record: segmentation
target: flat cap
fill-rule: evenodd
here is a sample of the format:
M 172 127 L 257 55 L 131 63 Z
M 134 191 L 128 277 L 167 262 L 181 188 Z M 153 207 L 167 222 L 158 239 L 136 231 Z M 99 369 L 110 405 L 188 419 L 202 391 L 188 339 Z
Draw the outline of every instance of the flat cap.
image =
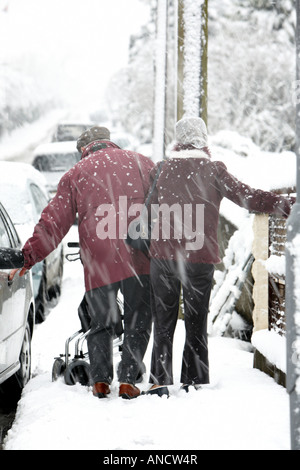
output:
M 101 140 L 110 140 L 110 131 L 105 127 L 95 126 L 83 132 L 80 136 L 77 141 L 77 149 L 80 153 L 81 152 L 81 148 L 86 146 L 90 143 L 94 141 Z

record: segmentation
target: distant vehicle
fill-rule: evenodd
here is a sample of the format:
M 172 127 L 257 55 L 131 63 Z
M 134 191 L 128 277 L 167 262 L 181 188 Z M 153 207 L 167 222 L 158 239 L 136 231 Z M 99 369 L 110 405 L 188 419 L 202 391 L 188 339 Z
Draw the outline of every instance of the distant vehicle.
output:
M 110 140 L 121 148 L 125 150 L 127 150 L 136 151 L 138 143 L 136 141 L 132 135 L 128 133 L 121 131 L 111 130 L 111 135 Z
M 98 124 L 94 118 L 98 117 L 100 121 L 100 115 L 92 114 L 91 119 L 93 116 L 92 122 L 81 123 L 71 122 L 62 122 L 58 124 L 52 137 L 52 143 L 56 142 L 77 141 L 79 137 L 83 132 L 92 127 L 96 125 L 100 125 L 106 127 L 110 130 L 111 134 L 111 141 L 116 143 L 116 144 L 124 149 L 132 150 L 134 151 L 138 144 L 135 139 L 132 135 L 118 128 L 112 128 L 107 120 L 102 124 Z
M 56 193 L 58 184 L 62 176 L 80 160 L 81 155 L 77 150 L 75 141 L 69 141 L 67 142 L 53 142 L 39 145 L 34 152 L 32 166 L 43 174 L 46 180 L 47 189 L 51 196 L 52 196 Z
M 31 340 L 34 328 L 35 320 L 35 310 L 31 276 L 31 272 L 26 273 L 23 277 L 16 276 L 12 282 L 8 282 L 8 274 L 13 267 L 18 268 L 22 266 L 22 261 L 20 257 L 21 242 L 13 224 L 7 213 L 0 202 L 0 403 L 3 399 L 8 400 L 18 400 L 22 389 L 30 379 L 31 371 Z M 7 259 L 8 253 L 13 250 L 20 254 L 16 257 L 17 262 L 13 265 L 13 260 L 7 267 Z
M 47 184 L 47 189 L 51 196 L 54 196 L 57 190 L 58 184 L 63 175 L 77 163 L 81 159 L 81 155 L 77 150 L 76 145 L 76 141 L 55 142 L 47 143 L 39 145 L 34 151 L 33 156 L 32 166 L 39 171 L 45 176 Z M 137 145 L 134 139 L 130 134 L 120 131 L 113 130 L 111 133 L 111 141 L 118 145 L 121 149 L 136 151 Z
M 54 133 L 52 137 L 52 142 L 76 141 L 83 132 L 91 127 L 96 124 L 90 123 L 85 123 L 67 122 L 63 122 L 58 124 Z
M 39 220 L 43 210 L 50 200 L 46 187 L 45 178 L 29 164 L 23 163 L 0 161 L 0 200 L 8 211 L 23 244 L 32 235 L 34 227 Z M 32 269 L 33 288 L 36 311 L 36 322 L 44 321 L 47 311 L 47 305 L 49 300 L 59 297 L 60 293 L 63 274 L 64 255 L 63 250 L 63 244 L 61 243 L 58 248 L 51 253 L 44 261 L 36 264 Z

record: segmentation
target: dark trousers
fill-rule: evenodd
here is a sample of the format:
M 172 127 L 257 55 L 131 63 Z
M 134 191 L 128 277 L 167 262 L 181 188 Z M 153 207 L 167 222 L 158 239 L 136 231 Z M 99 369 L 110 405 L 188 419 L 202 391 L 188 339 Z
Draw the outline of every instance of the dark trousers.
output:
M 172 355 L 173 351 L 173 339 L 178 316 L 181 287 L 182 285 L 186 338 L 183 354 L 181 374 L 181 382 L 185 384 L 204 384 L 209 383 L 209 370 L 207 328 L 207 320 L 210 296 L 215 265 L 207 264 L 178 263 L 174 261 L 162 260 L 151 260 L 151 279 L 153 291 L 153 302 L 154 340 L 151 365 L 150 383 L 162 385 L 173 385 Z
M 118 293 L 120 289 L 124 300 L 124 337 L 122 351 L 122 364 L 119 378 L 120 382 L 135 384 L 139 372 L 142 368 L 143 360 L 149 341 L 152 327 L 150 277 L 147 275 L 143 275 L 138 278 L 134 277 L 89 291 L 85 294 L 91 321 L 91 328 L 87 339 L 92 379 L 94 383 L 99 382 L 111 383 L 113 378 L 113 339 L 115 335 L 115 329 L 120 323 L 120 311 L 117 300 Z

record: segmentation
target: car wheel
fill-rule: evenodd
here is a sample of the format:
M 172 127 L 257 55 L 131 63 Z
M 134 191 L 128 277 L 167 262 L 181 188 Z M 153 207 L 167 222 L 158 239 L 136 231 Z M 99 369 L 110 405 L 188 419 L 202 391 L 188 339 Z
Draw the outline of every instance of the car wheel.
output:
M 27 322 L 25 330 L 24 337 L 21 350 L 19 359 L 20 363 L 20 368 L 13 376 L 3 383 L 0 387 L 0 394 L 4 399 L 10 403 L 17 403 L 20 398 L 23 389 L 30 379 L 31 375 L 31 332 L 29 323 Z
M 20 356 L 20 370 L 16 373 L 16 377 L 21 389 L 23 389 L 25 385 L 29 382 L 31 375 L 31 333 L 29 324 L 27 323 L 26 327 L 22 346 Z

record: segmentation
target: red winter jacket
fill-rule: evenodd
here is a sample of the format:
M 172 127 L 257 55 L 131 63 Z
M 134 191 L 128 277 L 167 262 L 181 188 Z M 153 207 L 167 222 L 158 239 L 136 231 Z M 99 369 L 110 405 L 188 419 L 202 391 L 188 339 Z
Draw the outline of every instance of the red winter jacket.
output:
M 80 248 L 85 278 L 85 286 L 87 291 L 137 275 L 149 274 L 149 260 L 141 253 L 128 247 L 125 241 L 128 223 L 137 216 L 138 212 L 127 218 L 127 209 L 133 204 L 143 204 L 149 185 L 149 173 L 154 165 L 150 159 L 134 152 L 123 150 L 113 143 L 108 141 L 98 141 L 90 144 L 85 148 L 81 161 L 65 174 L 60 181 L 56 195 L 43 212 L 31 238 L 27 241 L 23 249 L 25 261 L 25 268 L 30 269 L 35 263 L 43 260 L 61 241 L 74 223 L 78 212 L 78 224 Z
M 214 264 L 220 262 L 217 234 L 220 202 L 225 197 L 242 207 L 254 212 L 265 213 L 273 213 L 288 217 L 294 199 L 252 188 L 241 182 L 228 172 L 226 167 L 221 161 L 212 161 L 207 153 L 202 150 L 193 149 L 172 152 L 171 158 L 164 162 L 156 187 L 156 192 L 151 202 L 159 204 L 160 208 L 159 222 L 152 229 L 151 252 L 151 258 L 181 260 L 193 263 L 209 263 Z M 151 180 L 155 177 L 156 169 L 151 171 Z M 176 213 L 177 223 L 175 219 L 173 213 Z M 172 208 L 169 215 L 168 210 L 171 206 Z M 165 211 L 161 210 L 164 203 Z

